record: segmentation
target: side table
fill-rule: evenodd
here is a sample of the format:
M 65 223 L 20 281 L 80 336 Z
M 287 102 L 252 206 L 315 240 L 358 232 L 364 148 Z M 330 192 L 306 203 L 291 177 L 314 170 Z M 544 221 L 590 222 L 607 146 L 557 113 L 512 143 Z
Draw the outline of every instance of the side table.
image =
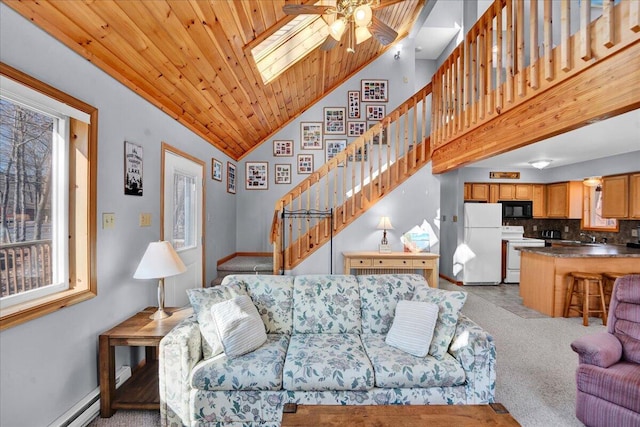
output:
M 157 348 L 162 338 L 178 324 L 192 313 L 192 307 L 180 308 L 164 308 L 171 316 L 165 319 L 153 320 L 148 317 L 158 309 L 155 307 L 148 307 L 99 336 L 99 365 L 100 387 L 101 417 L 106 418 L 111 417 L 116 409 L 160 409 L 159 397 L 158 366 Z M 142 366 L 132 372 L 132 376 L 116 390 L 115 383 L 115 346 L 146 346 L 146 356 Z

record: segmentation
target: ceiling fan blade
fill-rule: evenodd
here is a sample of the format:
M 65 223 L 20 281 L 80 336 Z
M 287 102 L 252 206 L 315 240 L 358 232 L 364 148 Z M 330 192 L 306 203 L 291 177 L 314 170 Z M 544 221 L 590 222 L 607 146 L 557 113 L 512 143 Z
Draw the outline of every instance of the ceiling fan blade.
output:
M 300 4 L 285 4 L 283 7 L 283 12 L 288 15 L 313 14 L 317 14 L 321 15 L 327 13 L 328 10 L 333 9 L 329 6 L 320 6 Z
M 375 38 L 383 45 L 387 45 L 391 43 L 397 38 L 398 34 L 395 30 L 380 20 L 374 15 L 371 22 L 370 31 Z
M 330 34 L 320 46 L 320 50 L 324 51 L 328 51 L 334 48 L 339 42 L 335 40 Z

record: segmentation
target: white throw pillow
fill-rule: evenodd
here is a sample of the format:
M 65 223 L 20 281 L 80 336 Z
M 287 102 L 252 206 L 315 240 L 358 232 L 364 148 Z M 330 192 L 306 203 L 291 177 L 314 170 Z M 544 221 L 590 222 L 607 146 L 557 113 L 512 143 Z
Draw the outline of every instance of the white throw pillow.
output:
M 227 357 L 232 358 L 237 357 L 255 350 L 261 346 L 267 339 L 264 324 L 259 314 L 250 297 L 246 295 L 241 295 L 226 301 L 215 304 L 211 307 L 211 311 L 212 317 L 216 325 L 217 332 Z
M 394 320 L 385 340 L 387 344 L 418 357 L 423 357 L 428 354 L 438 316 L 439 307 L 436 304 L 427 302 L 402 300 L 398 302 L 395 312 Z

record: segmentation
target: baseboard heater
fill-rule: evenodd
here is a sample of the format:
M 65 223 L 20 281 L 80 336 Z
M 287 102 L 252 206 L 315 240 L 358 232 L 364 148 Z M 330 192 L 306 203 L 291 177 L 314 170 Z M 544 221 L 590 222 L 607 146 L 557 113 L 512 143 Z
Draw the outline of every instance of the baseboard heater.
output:
M 100 414 L 100 388 L 98 387 L 49 425 L 49 427 L 85 427 Z M 131 375 L 131 367 L 124 365 L 116 373 L 116 388 L 120 387 Z

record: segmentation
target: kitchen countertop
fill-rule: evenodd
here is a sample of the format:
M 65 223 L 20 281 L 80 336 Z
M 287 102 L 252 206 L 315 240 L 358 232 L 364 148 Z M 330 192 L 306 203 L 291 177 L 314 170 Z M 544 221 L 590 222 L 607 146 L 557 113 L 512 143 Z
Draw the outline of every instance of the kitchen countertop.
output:
M 551 257 L 572 258 L 599 257 L 625 257 L 636 257 L 640 258 L 640 249 L 636 248 L 631 248 L 624 245 L 608 244 L 604 245 L 586 246 L 582 246 L 578 245 L 572 246 L 544 247 L 521 247 L 517 249 L 523 252 L 527 252 Z

